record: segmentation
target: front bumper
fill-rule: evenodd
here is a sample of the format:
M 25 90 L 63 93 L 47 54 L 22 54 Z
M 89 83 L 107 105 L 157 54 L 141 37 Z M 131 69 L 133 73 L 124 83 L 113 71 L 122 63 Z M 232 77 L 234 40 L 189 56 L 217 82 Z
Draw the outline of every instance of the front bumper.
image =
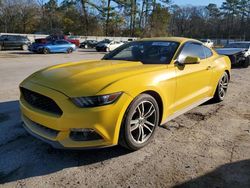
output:
M 62 110 L 63 114 L 61 116 L 46 112 L 33 107 L 28 103 L 24 99 L 21 95 L 20 100 L 20 106 L 25 129 L 34 136 L 50 144 L 56 148 L 70 148 L 77 149 L 88 148 L 105 147 L 115 145 L 117 145 L 119 136 L 120 126 L 121 125 L 123 116 L 128 106 L 132 100 L 132 98 L 124 92 L 121 96 L 115 103 L 110 105 L 92 108 L 81 108 L 77 107 L 70 101 L 68 97 L 61 93 L 52 89 L 30 82 L 26 82 L 20 86 L 35 92 L 36 92 L 53 99 Z M 87 141 L 76 141 L 70 138 L 71 128 L 80 128 L 93 129 L 102 139 Z

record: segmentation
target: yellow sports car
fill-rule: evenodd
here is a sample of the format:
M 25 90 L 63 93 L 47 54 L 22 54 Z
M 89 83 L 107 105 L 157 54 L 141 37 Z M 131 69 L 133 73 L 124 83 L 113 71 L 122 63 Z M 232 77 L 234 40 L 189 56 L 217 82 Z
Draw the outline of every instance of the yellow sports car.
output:
M 199 105 L 211 99 L 215 101 L 222 101 L 226 93 L 230 77 L 230 61 L 228 57 L 219 55 L 214 51 L 196 40 L 184 38 L 168 37 L 170 38 L 155 38 L 139 40 L 125 44 L 108 54 L 104 56 L 102 60 L 91 60 L 58 65 L 43 69 L 31 75 L 20 84 L 21 95 L 20 100 L 20 105 L 25 129 L 33 135 L 51 144 L 57 148 L 87 148 L 113 146 L 119 144 L 132 150 L 140 149 L 150 141 L 157 127 Z

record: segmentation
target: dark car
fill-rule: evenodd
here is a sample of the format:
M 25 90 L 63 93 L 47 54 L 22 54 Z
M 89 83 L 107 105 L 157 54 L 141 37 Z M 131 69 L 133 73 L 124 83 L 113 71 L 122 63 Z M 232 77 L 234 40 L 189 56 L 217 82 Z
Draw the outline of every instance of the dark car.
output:
M 106 45 L 112 42 L 112 41 L 108 39 L 105 39 L 101 41 L 96 44 L 96 47 L 95 45 L 96 51 L 100 52 L 98 51 L 105 51 L 106 47 Z
M 29 39 L 27 37 L 18 35 L 1 35 L 0 38 L 0 50 L 5 49 L 19 49 L 28 50 L 28 48 L 31 43 Z
M 249 41 L 245 41 L 243 42 L 236 42 L 228 44 L 222 48 L 216 49 L 217 53 L 228 56 L 230 58 L 232 65 L 239 65 L 245 68 L 247 68 L 250 64 L 250 43 Z
M 87 40 L 85 41 L 80 44 L 80 48 L 95 48 L 98 42 L 99 41 L 93 40 Z

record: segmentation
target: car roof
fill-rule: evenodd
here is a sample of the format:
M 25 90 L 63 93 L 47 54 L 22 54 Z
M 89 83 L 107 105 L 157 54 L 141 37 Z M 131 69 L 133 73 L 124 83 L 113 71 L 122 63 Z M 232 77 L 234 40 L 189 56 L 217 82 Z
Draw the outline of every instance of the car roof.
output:
M 201 41 L 194 39 L 182 37 L 154 37 L 152 38 L 145 38 L 138 40 L 141 41 L 170 41 L 182 43 L 189 42 L 187 41 L 201 43 Z

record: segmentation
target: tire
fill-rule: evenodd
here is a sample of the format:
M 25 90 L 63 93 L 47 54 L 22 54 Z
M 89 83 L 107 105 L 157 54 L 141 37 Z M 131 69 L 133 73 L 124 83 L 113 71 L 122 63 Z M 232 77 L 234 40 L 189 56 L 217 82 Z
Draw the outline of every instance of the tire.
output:
M 214 101 L 212 102 L 220 102 L 224 100 L 228 87 L 229 81 L 229 77 L 228 73 L 224 72 L 221 78 L 220 79 L 215 92 L 214 96 L 212 100 Z
M 3 48 L 2 45 L 0 45 L 0 52 Z
M 43 54 L 49 54 L 50 52 L 48 48 L 44 48 L 42 51 Z
M 248 68 L 250 63 L 250 56 L 249 56 L 245 58 L 247 59 L 246 60 L 242 62 L 241 66 L 244 68 Z
M 105 51 L 108 52 L 110 52 L 110 48 L 108 47 L 106 47 Z
M 120 145 L 130 150 L 134 151 L 139 149 L 143 147 L 149 143 L 153 136 L 155 132 L 156 127 L 159 125 L 159 108 L 157 103 L 155 99 L 151 96 L 147 94 L 141 94 L 133 100 L 131 104 L 129 106 L 124 116 L 120 131 L 119 142 Z
M 26 50 L 24 51 L 28 50 L 28 45 L 27 44 L 23 44 L 22 46 L 22 50 Z
M 73 50 L 74 49 L 70 48 L 68 49 L 67 50 L 68 55 L 69 54 L 73 52 Z
M 86 45 L 85 43 L 84 48 L 87 49 L 88 47 L 87 43 Z

